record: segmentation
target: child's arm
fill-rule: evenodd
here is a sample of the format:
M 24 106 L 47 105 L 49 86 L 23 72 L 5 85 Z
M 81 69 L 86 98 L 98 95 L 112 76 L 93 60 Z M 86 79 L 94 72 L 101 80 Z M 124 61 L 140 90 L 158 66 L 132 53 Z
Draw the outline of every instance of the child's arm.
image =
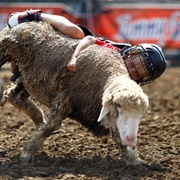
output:
M 76 63 L 79 53 L 86 48 L 91 45 L 96 43 L 96 38 L 92 36 L 87 36 L 83 38 L 77 46 L 70 60 L 67 65 L 68 70 L 75 72 L 76 70 Z

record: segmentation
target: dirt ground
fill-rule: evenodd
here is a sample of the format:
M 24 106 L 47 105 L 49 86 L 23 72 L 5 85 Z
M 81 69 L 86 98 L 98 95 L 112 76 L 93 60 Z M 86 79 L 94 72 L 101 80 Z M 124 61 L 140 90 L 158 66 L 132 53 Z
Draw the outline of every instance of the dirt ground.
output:
M 165 73 L 157 80 L 151 84 L 143 87 L 144 91 L 148 94 L 150 102 L 150 106 L 147 113 L 143 118 L 139 128 L 138 142 L 136 146 L 141 158 L 152 164 L 156 164 L 157 170 L 152 170 L 142 167 L 127 167 L 121 157 L 116 145 L 110 137 L 98 138 L 94 136 L 83 127 L 71 119 L 66 119 L 63 123 L 60 129 L 60 133 L 53 135 L 46 140 L 43 146 L 35 157 L 34 162 L 27 165 L 20 164 L 19 160 L 19 156 L 22 150 L 23 145 L 31 135 L 34 129 L 34 126 L 31 120 L 8 103 L 0 108 L 0 180 L 12 179 L 25 180 L 50 180 L 54 179 L 69 180 L 127 180 L 132 179 L 149 180 L 153 179 L 172 180 L 176 180 L 180 179 L 180 92 L 180 68 L 171 68 L 167 69 Z M 7 86 L 9 75 L 6 68 L 0 71 L 0 78 L 4 79 Z M 46 113 L 48 112 L 46 108 L 42 106 Z

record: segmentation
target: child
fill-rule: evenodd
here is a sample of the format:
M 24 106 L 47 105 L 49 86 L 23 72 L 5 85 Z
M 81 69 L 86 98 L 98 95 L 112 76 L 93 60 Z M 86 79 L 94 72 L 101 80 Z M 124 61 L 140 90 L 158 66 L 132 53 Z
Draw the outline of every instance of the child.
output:
M 41 12 L 43 11 L 37 10 L 29 10 L 22 12 L 18 13 L 14 13 L 9 17 L 8 22 L 8 27 L 12 28 L 17 25 L 24 22 L 37 21 L 45 21 L 51 24 L 54 28 L 70 37 L 78 39 L 82 39 L 80 43 L 79 43 L 68 64 L 67 63 L 67 68 L 71 71 L 76 71 L 76 62 L 80 51 L 84 49 L 93 44 L 97 44 L 114 50 L 119 51 L 119 48 L 115 47 L 109 43 L 100 40 L 92 36 L 86 36 L 81 28 L 68 20 L 64 17 L 55 15 L 45 14 Z M 141 85 L 147 84 L 153 81 L 161 75 L 165 71 L 167 64 L 164 56 L 162 51 L 160 47 L 154 44 L 139 44 L 141 45 L 131 47 L 126 50 L 122 53 L 122 56 L 130 76 L 132 79 Z M 14 76 L 18 73 L 14 72 Z M 12 69 L 17 69 L 14 67 L 12 67 Z

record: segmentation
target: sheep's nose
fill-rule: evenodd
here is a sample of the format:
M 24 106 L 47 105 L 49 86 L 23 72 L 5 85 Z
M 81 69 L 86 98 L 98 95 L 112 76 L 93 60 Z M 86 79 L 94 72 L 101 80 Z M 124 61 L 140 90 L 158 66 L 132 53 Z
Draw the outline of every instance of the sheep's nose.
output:
M 128 141 L 134 141 L 135 140 L 135 136 L 131 135 L 128 135 L 127 138 Z
M 136 143 L 136 137 L 133 135 L 127 135 L 126 138 L 126 145 L 129 146 L 134 146 Z

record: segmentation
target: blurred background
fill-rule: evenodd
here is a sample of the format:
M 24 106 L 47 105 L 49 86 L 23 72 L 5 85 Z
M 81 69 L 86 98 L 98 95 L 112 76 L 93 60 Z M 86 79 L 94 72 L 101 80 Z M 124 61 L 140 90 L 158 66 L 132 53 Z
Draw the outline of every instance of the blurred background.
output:
M 169 65 L 170 66 L 180 66 L 180 1 L 178 0 L 105 0 L 35 0 L 0 0 L 0 31 L 7 26 L 7 19 L 11 13 L 24 11 L 27 9 L 41 9 L 44 13 L 60 15 L 64 16 L 74 23 L 84 25 L 93 33 L 99 36 L 102 36 L 110 40 L 118 42 L 129 42 L 134 45 L 141 43 L 155 43 L 162 47 Z

